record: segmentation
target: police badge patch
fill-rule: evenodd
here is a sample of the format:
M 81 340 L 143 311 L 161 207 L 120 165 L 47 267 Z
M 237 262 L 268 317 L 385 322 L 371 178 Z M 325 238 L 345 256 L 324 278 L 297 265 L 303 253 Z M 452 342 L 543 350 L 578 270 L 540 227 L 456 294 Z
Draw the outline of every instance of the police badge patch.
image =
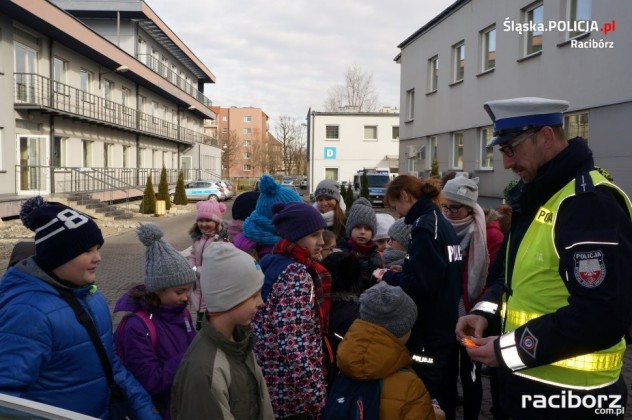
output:
M 530 356 L 534 359 L 536 358 L 536 352 L 538 343 L 538 339 L 530 332 L 528 328 L 525 328 L 523 332 L 522 336 L 520 340 L 520 347 Z
M 606 270 L 603 253 L 601 250 L 593 250 L 595 251 L 580 252 L 576 252 L 573 257 L 574 261 L 574 272 L 575 278 L 581 286 L 588 288 L 594 288 L 600 285 L 606 277 Z

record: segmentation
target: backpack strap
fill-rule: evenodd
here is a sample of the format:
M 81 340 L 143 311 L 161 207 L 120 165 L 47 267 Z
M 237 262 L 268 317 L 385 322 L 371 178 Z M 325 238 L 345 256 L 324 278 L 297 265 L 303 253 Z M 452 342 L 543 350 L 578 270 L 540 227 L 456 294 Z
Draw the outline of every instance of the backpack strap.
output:
M 292 263 L 295 262 L 292 258 L 279 254 L 269 254 L 264 256 L 260 262 L 261 267 L 264 273 L 264 283 L 261 292 L 264 303 L 267 302 L 268 297 L 272 290 L 274 285 L 278 279 L 279 275 Z
M 157 341 L 157 332 L 152 320 L 142 309 L 138 309 L 124 316 L 118 326 L 115 333 L 115 346 L 116 352 L 121 360 L 122 363 L 125 364 L 122 356 L 122 340 L 123 332 L 128 320 L 132 317 L 136 317 L 142 321 L 150 338 L 153 350 L 156 351 Z

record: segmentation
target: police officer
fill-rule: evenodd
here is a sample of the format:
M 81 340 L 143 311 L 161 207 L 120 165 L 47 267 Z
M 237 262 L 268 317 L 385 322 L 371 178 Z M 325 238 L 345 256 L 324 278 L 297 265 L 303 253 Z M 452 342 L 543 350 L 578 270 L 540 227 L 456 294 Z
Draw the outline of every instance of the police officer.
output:
M 494 123 L 495 136 L 488 146 L 500 146 L 504 167 L 513 170 L 521 180 L 509 193 L 513 212 L 511 228 L 500 254 L 507 258 L 498 258 L 504 274 L 469 314 L 459 319 L 456 331 L 458 340 L 470 336 L 478 347 L 467 349 L 472 359 L 494 367 L 498 366 L 502 408 L 514 419 L 562 418 L 577 419 L 622 417 L 627 401 L 627 390 L 621 372 L 625 343 L 623 337 L 632 321 L 632 206 L 627 196 L 594 166 L 591 150 L 583 138 L 567 139 L 563 130 L 563 112 L 570 105 L 566 101 L 537 98 L 516 98 L 486 102 L 485 108 Z M 496 315 L 501 317 L 502 335 L 482 338 Z

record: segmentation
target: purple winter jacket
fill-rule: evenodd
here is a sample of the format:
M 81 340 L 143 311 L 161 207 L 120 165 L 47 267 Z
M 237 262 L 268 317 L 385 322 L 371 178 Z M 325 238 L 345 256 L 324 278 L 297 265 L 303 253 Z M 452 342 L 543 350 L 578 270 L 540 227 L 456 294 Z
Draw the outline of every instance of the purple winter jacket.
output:
M 137 317 L 131 317 L 127 320 L 121 333 L 120 348 L 120 353 L 121 360 L 125 366 L 136 378 L 151 396 L 154 403 L 165 419 L 169 418 L 170 409 L 169 405 L 171 388 L 177 369 L 186 351 L 196 334 L 191 317 L 185 306 L 174 306 L 162 305 L 151 314 L 146 310 L 155 327 L 157 339 L 155 351 L 144 322 Z M 139 303 L 132 301 L 126 292 L 116 303 L 114 312 L 133 312 L 139 309 L 145 309 L 143 301 Z M 136 288 L 145 288 L 142 284 Z

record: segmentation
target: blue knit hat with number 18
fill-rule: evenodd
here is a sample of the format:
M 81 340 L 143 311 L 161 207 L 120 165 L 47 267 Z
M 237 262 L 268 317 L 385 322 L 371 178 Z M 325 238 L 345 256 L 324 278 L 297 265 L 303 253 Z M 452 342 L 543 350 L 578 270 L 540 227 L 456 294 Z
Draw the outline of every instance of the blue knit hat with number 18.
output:
M 46 203 L 40 195 L 29 199 L 22 204 L 20 212 L 20 218 L 25 227 L 35 232 L 35 258 L 39 266 L 46 270 L 52 270 L 70 261 L 95 246 L 101 247 L 104 241 L 101 231 L 96 223 L 87 215 L 64 205 Z

